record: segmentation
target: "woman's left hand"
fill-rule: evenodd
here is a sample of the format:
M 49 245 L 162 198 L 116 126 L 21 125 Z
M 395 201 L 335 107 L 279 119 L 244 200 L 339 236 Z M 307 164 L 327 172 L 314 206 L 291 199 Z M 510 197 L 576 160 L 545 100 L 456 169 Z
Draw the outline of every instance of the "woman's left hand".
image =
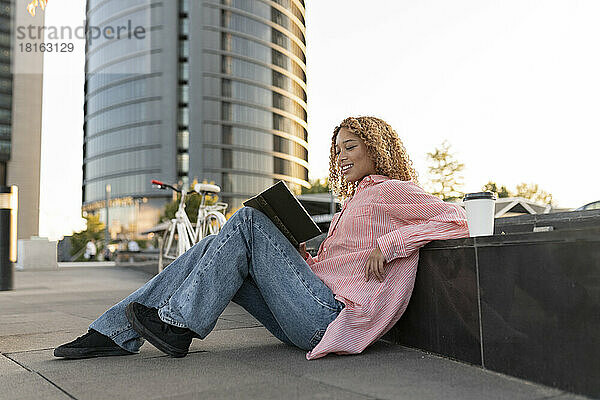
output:
M 373 275 L 379 282 L 383 282 L 384 278 L 384 271 L 385 259 L 382 253 L 377 244 L 375 248 L 371 253 L 367 260 L 366 264 L 365 273 L 365 278 L 368 282 L 370 275 Z
M 307 260 L 308 254 L 306 250 L 306 244 L 307 243 L 303 242 L 299 244 L 299 246 L 298 250 L 303 259 Z

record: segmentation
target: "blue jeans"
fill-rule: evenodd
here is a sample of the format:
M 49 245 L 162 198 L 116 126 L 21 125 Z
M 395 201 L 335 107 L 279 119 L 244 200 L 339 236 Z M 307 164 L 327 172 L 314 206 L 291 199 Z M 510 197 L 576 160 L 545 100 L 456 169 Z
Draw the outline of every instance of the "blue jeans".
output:
M 314 274 L 298 252 L 270 220 L 261 212 L 249 207 L 243 207 L 232 216 L 218 234 L 206 237 L 173 262 L 159 274 L 136 291 L 101 315 L 89 327 L 111 338 L 121 347 L 132 352 L 138 352 L 143 341 L 128 322 L 124 310 L 129 303 L 136 302 L 158 309 L 160 318 L 170 324 L 191 329 L 202 339 L 212 331 L 219 317 L 230 301 L 237 303 L 250 313 L 281 341 L 306 350 L 312 350 L 321 339 L 327 327 L 338 315 L 345 305 L 334 298 L 332 291 Z

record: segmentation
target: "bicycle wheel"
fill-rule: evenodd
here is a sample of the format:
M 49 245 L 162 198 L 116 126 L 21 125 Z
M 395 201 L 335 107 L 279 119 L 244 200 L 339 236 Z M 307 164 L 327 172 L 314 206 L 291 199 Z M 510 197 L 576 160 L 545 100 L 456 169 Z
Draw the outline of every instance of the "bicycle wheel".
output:
M 203 237 L 213 234 L 218 234 L 222 227 L 226 222 L 225 216 L 219 212 L 213 211 L 208 213 L 205 219 Z
M 177 258 L 177 247 L 178 235 L 175 223 L 171 223 L 168 228 L 163 234 L 160 241 L 159 250 L 158 272 L 160 273 L 164 268 Z

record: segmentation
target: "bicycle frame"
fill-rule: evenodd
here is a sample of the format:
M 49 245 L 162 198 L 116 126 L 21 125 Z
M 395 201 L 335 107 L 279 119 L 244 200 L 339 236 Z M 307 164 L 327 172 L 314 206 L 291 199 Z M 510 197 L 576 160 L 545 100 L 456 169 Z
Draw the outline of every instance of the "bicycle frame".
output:
M 196 224 L 195 235 L 194 237 L 197 242 L 212 233 L 216 233 L 211 230 L 210 224 L 211 216 L 217 219 L 217 220 L 221 226 L 225 224 L 226 220 L 224 216 L 224 212 L 228 204 L 219 202 L 214 205 L 205 205 L 205 201 L 206 193 L 203 192 L 200 206 L 199 206 Z
M 228 206 L 226 203 L 218 203 L 210 206 L 206 205 L 206 196 L 216 188 L 215 194 L 221 190 L 218 186 L 208 185 L 208 189 L 203 189 L 202 185 L 194 187 L 194 191 L 202 196 L 201 203 L 198 210 L 198 215 L 195 228 L 192 224 L 185 210 L 185 199 L 188 192 L 184 189 L 179 189 L 171 185 L 159 181 L 153 180 L 151 184 L 156 185 L 161 189 L 170 188 L 181 195 L 179 202 L 178 208 L 175 214 L 175 218 L 171 219 L 167 229 L 159 242 L 160 242 L 159 259 L 159 272 L 162 271 L 163 259 L 168 259 L 172 260 L 178 257 L 184 253 L 206 236 L 218 233 L 226 221 L 224 213 Z M 173 241 L 176 241 L 176 248 L 173 247 Z
M 165 248 L 170 249 L 176 230 L 179 238 L 177 242 L 177 254 L 178 256 L 182 254 L 190 248 L 196 243 L 197 233 L 194 229 L 185 211 L 185 197 L 187 193 L 183 188 L 181 192 L 181 197 L 178 208 L 175 214 L 175 218 L 171 220 L 172 224 L 170 226 L 169 234 Z

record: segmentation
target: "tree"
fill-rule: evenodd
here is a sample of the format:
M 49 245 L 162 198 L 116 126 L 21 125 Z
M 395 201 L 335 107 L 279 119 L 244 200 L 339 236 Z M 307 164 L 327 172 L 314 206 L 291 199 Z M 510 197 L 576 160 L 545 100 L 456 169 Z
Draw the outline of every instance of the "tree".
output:
M 539 188 L 539 185 L 532 183 L 521 183 L 516 186 L 516 191 L 514 192 L 510 191 L 505 185 L 501 186 L 499 191 L 496 182 L 491 181 L 482 187 L 482 190 L 497 193 L 498 198 L 515 197 L 521 197 L 542 204 L 553 204 L 553 195 Z
M 87 225 L 86 230 L 74 234 L 71 238 L 71 257 L 83 250 L 88 242 L 92 240 L 96 241 L 97 245 L 102 242 L 104 235 L 105 224 L 100 221 L 100 215 L 87 214 L 85 217 Z M 83 260 L 83 253 L 76 260 Z M 98 246 L 98 253 L 99 251 L 102 246 Z
M 533 183 L 521 183 L 516 186 L 516 196 L 525 198 L 543 204 L 548 204 L 552 205 L 553 201 L 552 194 L 540 189 L 538 185 Z
M 445 201 L 459 199 L 465 194 L 460 189 L 463 185 L 463 177 L 459 174 L 464 168 L 464 164 L 457 161 L 450 150 L 450 144 L 445 140 L 440 147 L 435 148 L 434 152 L 427 153 L 428 161 L 432 164 L 428 167 L 428 171 L 431 177 L 430 183 L 431 187 L 431 193 Z
M 330 178 L 326 177 L 325 178 L 321 178 L 313 180 L 310 180 L 311 188 L 309 189 L 302 187 L 301 194 L 318 193 L 327 193 L 330 191 L 329 184 L 329 179 Z
M 487 184 L 482 187 L 483 192 L 484 191 L 488 191 L 492 192 L 496 194 L 498 198 L 504 198 L 511 197 L 512 195 L 505 185 L 501 186 L 499 190 L 497 187 L 497 183 L 490 181 Z

